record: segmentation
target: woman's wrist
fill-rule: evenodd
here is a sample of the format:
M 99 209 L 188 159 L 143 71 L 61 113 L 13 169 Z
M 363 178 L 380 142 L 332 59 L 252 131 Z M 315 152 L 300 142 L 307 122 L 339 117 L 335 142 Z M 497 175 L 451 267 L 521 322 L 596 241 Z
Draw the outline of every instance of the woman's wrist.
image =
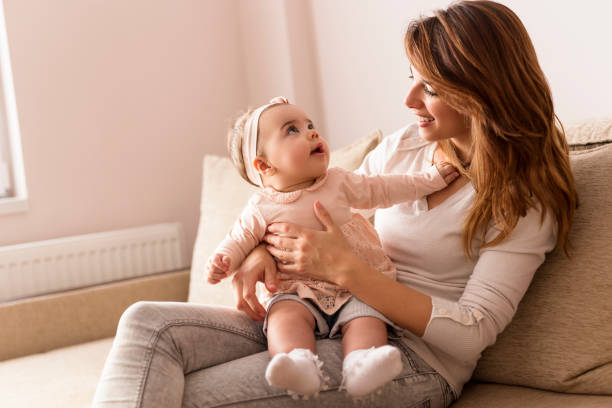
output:
M 347 251 L 340 256 L 334 266 L 336 268 L 335 275 L 336 278 L 334 283 L 343 288 L 350 291 L 353 286 L 359 282 L 361 273 L 370 266 L 365 263 L 351 251 Z

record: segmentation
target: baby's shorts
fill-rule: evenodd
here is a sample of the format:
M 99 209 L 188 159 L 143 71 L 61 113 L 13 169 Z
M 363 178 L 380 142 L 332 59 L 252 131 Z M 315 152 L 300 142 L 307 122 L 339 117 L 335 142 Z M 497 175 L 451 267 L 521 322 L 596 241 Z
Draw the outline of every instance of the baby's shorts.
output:
M 295 294 L 282 293 L 273 295 L 268 301 L 266 307 L 268 314 L 272 305 L 280 301 L 290 300 L 298 302 L 302 304 L 310 311 L 314 318 L 316 323 L 315 334 L 318 338 L 333 338 L 338 337 L 342 334 L 340 330 L 343 325 L 358 317 L 375 317 L 387 324 L 387 330 L 390 338 L 399 338 L 404 330 L 395 324 L 375 309 L 353 296 L 337 311 L 333 314 L 329 315 L 323 312 L 312 302 L 308 299 L 303 299 Z M 266 315 L 263 326 L 264 335 L 267 335 L 267 331 L 268 315 Z

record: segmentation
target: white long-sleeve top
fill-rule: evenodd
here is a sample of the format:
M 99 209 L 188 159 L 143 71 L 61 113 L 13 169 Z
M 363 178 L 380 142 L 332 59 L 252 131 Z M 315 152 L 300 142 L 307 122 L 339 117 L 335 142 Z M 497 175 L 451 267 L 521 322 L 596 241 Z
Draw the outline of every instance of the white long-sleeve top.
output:
M 471 260 L 465 256 L 462 245 L 464 222 L 473 202 L 475 191 L 469 182 L 442 203 L 430 210 L 425 198 L 376 211 L 375 226 L 386 253 L 397 267 L 397 281 L 431 296 L 433 305 L 430 319 L 422 338 L 406 330 L 403 339 L 411 348 L 446 379 L 458 395 L 470 377 L 483 350 L 495 342 L 497 336 L 510 322 L 538 267 L 543 263 L 546 253 L 552 250 L 556 243 L 556 229 L 549 210 L 542 224 L 540 210 L 532 209 L 520 220 L 511 234 L 500 244 L 482 249 L 479 238 L 472 243 L 477 258 Z M 437 143 L 426 142 L 419 137 L 417 124 L 411 124 L 386 137 L 377 148 L 370 152 L 357 173 L 368 174 L 417 172 L 431 165 Z M 485 240 L 489 241 L 500 232 L 493 224 L 486 232 Z

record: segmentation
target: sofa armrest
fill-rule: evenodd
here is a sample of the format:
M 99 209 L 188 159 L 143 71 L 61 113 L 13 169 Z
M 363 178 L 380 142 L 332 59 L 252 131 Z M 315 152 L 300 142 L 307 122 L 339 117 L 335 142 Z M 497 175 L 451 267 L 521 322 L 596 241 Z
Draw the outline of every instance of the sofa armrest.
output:
M 0 304 L 0 320 L 2 324 L 2 334 L 0 338 L 0 361 L 81 343 L 114 336 L 119 319 L 124 310 L 132 304 L 141 300 L 174 301 L 186 301 L 188 293 L 189 270 L 181 270 L 91 287 Z

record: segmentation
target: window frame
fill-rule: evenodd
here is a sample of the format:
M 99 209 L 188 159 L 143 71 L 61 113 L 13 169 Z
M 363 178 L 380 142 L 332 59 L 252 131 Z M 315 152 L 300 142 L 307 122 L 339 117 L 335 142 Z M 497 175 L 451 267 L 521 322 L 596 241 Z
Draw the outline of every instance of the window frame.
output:
M 2 128 L 0 137 L 6 138 L 4 145 L 8 147 L 8 164 L 9 182 L 12 192 L 8 197 L 0 197 L 0 215 L 11 213 L 24 212 L 29 209 L 28 198 L 18 116 L 13 80 L 4 11 L 4 1 L 0 0 L 0 107 L 2 120 L 0 124 Z

